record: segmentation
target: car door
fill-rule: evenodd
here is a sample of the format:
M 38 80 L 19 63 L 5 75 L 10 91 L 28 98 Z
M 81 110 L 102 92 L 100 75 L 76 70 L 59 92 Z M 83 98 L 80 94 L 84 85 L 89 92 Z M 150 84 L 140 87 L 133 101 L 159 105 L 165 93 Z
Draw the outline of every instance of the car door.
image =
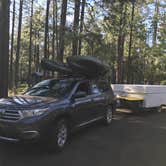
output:
M 92 111 L 91 113 L 93 114 L 93 118 L 101 118 L 105 115 L 104 114 L 106 107 L 106 97 L 104 93 L 98 88 L 97 84 L 93 83 L 91 83 L 90 86 L 90 91 L 92 99 L 92 104 L 93 106 Z
M 77 126 L 78 125 L 82 125 L 86 123 L 92 119 L 91 110 L 92 112 L 93 107 L 92 102 L 92 98 L 90 94 L 89 95 L 90 90 L 89 81 L 84 81 L 77 85 L 77 86 L 73 94 L 73 96 L 72 103 L 71 103 L 74 120 Z M 74 97 L 76 93 L 78 93 L 80 91 L 86 92 L 86 95 L 82 97 Z

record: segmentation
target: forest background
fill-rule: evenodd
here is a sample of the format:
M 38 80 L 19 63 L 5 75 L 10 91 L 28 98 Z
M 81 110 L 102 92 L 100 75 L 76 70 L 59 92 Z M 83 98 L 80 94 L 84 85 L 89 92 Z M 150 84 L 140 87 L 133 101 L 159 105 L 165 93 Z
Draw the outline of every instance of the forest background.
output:
M 112 83 L 152 84 L 166 84 L 166 0 L 10 0 L 10 13 L 9 48 L 9 55 L 8 62 L 9 66 L 8 71 L 9 75 L 8 78 L 9 88 L 11 91 L 16 93 L 18 88 L 23 85 L 30 85 L 32 73 L 37 72 L 43 72 L 40 65 L 41 59 L 46 58 L 52 60 L 56 60 L 60 62 L 65 62 L 67 56 L 88 55 L 94 56 L 108 63 L 110 67 L 110 74 Z

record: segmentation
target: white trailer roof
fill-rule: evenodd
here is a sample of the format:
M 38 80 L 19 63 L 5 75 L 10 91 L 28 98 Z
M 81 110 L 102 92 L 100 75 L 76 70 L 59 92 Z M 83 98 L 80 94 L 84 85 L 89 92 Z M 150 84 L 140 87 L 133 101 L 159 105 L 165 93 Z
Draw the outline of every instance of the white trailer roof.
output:
M 166 85 L 147 85 L 131 84 L 113 84 L 111 85 L 114 91 L 117 92 L 134 93 L 132 94 L 137 93 L 138 95 L 138 93 L 142 94 L 149 93 L 158 93 L 156 94 L 161 93 L 159 94 L 164 93 L 166 93 Z

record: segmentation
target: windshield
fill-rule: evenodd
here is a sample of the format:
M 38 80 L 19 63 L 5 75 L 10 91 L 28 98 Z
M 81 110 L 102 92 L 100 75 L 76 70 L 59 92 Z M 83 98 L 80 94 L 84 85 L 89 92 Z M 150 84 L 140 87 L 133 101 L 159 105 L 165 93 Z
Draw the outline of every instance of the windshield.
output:
M 39 83 L 34 86 L 29 90 L 25 93 L 26 95 L 35 96 L 52 97 L 67 97 L 72 89 L 74 85 L 74 82 L 73 81 L 65 80 L 46 80 L 44 81 L 43 81 Z

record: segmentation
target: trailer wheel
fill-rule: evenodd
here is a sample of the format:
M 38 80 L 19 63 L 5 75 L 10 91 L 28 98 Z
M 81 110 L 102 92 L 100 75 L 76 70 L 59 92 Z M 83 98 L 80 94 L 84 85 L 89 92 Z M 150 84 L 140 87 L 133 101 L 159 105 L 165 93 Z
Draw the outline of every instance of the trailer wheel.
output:
M 158 113 L 162 112 L 162 106 L 161 106 L 157 108 L 157 112 L 160 112 Z

